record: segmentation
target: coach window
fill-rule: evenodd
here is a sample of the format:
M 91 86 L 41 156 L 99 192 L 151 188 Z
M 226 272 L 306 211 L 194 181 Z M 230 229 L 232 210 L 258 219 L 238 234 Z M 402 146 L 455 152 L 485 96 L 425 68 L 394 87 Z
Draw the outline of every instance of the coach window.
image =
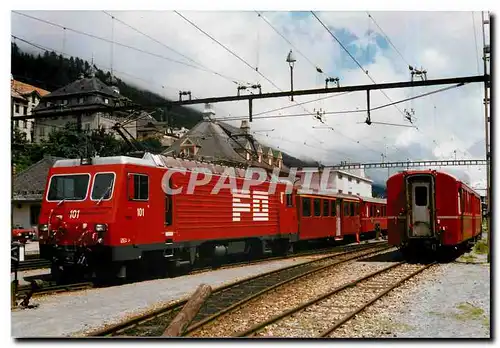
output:
M 321 216 L 321 200 L 319 198 L 315 198 L 314 201 L 314 216 Z
M 415 204 L 418 206 L 426 206 L 427 204 L 427 187 L 423 186 L 419 186 L 415 187 Z
M 306 217 L 312 216 L 311 215 L 311 199 L 309 198 L 302 198 L 302 215 Z
M 134 200 L 148 200 L 149 196 L 149 179 L 147 175 L 141 174 L 134 174 Z
M 348 202 L 344 202 L 343 204 L 344 208 L 344 216 L 349 216 L 349 204 Z
M 99 173 L 95 175 L 92 189 L 91 198 L 93 200 L 109 200 L 112 196 L 115 177 L 115 173 Z
M 324 199 L 323 202 L 323 216 L 329 216 L 330 210 L 330 206 L 329 208 L 330 201 L 326 199 Z
M 370 206 L 370 215 L 368 216 L 373 217 L 374 215 L 374 206 L 372 203 Z
M 330 210 L 331 214 L 329 215 L 333 216 L 336 216 L 336 202 L 337 201 L 333 200 L 331 201 L 330 202 Z
M 350 216 L 355 216 L 355 204 L 352 202 L 351 201 L 349 205 L 350 209 Z
M 289 207 L 293 207 L 293 199 L 292 194 L 286 194 L 286 206 Z
M 355 207 L 356 215 L 359 216 L 360 214 L 360 205 L 359 203 L 355 203 Z

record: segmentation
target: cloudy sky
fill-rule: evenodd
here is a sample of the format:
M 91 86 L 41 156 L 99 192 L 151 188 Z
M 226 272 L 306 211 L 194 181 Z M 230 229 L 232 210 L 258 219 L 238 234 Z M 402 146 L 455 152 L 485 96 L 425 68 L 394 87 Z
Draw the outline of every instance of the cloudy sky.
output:
M 94 61 L 99 68 L 107 71 L 112 66 L 117 76 L 126 81 L 176 100 L 179 90 L 190 90 L 194 97 L 236 95 L 237 81 L 246 84 L 261 83 L 263 93 L 290 89 L 290 72 L 286 57 L 291 48 L 295 54 L 294 89 L 325 87 L 325 77 L 338 77 L 341 85 L 363 84 L 410 80 L 408 65 L 425 69 L 429 79 L 483 74 L 481 12 L 370 12 L 374 21 L 364 12 L 314 12 L 363 68 L 358 66 L 324 27 L 310 12 L 259 12 L 261 16 L 255 11 L 223 12 L 180 11 L 179 13 L 241 58 L 237 58 L 174 11 L 23 11 L 18 12 L 63 26 L 66 30 L 15 13 L 11 15 L 11 34 L 33 43 L 67 54 Z M 295 97 L 295 103 L 286 98 L 254 101 L 254 114 L 264 113 L 255 117 L 274 116 L 266 119 L 255 119 L 251 126 L 257 139 L 297 157 L 314 159 L 326 165 L 346 161 L 373 162 L 387 160 L 472 159 L 485 158 L 483 92 L 482 84 L 471 84 L 371 112 L 372 121 L 397 124 L 403 126 L 365 125 L 366 112 L 324 114 L 324 124 L 309 114 L 317 111 L 334 112 L 366 109 L 366 92 Z M 448 86 L 435 86 L 410 89 L 375 91 L 371 94 L 371 103 L 374 107 Z M 218 118 L 240 118 L 248 116 L 248 105 L 245 101 L 213 104 Z M 485 187 L 485 167 L 443 168 L 477 187 Z M 369 171 L 370 176 L 377 181 L 386 180 L 387 169 Z M 413 126 L 401 114 L 405 110 L 414 110 Z M 105 39 L 101 40 L 70 31 L 80 31 Z M 35 49 L 17 40 L 17 44 L 24 49 Z M 307 115 L 291 117 L 273 117 L 297 114 Z M 277 108 L 285 108 L 274 112 L 262 113 Z M 104 40 L 115 40 L 114 46 Z M 230 121 L 237 127 L 241 121 Z M 317 72 L 316 67 L 322 68 L 323 74 Z

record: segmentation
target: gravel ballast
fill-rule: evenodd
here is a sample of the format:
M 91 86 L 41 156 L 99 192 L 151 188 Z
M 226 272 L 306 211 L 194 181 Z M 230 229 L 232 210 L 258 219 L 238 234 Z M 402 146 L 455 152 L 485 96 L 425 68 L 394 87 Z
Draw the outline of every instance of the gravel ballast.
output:
M 393 291 L 333 333 L 331 337 L 340 338 L 386 338 L 390 337 L 407 338 L 490 338 L 489 310 L 490 304 L 490 272 L 489 265 L 477 264 L 450 263 L 439 265 L 423 272 Z

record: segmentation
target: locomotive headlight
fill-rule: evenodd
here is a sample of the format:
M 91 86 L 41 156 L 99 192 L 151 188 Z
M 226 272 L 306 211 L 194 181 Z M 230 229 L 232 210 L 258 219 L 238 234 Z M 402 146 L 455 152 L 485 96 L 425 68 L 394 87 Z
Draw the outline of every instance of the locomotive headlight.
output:
M 48 230 L 48 225 L 46 224 L 41 224 L 43 225 L 39 225 L 39 230 L 42 232 L 47 232 Z
M 95 227 L 95 231 L 100 233 L 105 232 L 106 232 L 107 228 L 107 225 L 105 224 L 96 224 Z

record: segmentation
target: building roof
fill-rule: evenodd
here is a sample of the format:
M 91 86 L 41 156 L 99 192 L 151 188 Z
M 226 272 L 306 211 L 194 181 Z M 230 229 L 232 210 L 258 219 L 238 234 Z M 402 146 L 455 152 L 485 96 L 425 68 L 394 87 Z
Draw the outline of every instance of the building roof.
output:
M 34 110 L 34 115 L 50 114 L 54 113 L 61 114 L 70 114 L 75 111 L 79 112 L 92 111 L 96 109 L 102 110 L 103 107 L 111 109 L 122 102 L 129 102 L 129 99 L 121 95 L 105 84 L 95 76 L 91 77 L 78 79 L 67 85 L 43 97 L 41 101 Z M 81 96 L 83 100 L 79 98 L 69 98 L 70 97 Z
M 57 160 L 61 160 L 63 158 L 48 156 L 39 161 L 13 177 L 12 201 L 33 201 L 42 200 L 43 195 L 49 170 L 53 166 Z
M 120 99 L 121 98 L 125 98 L 101 81 L 97 77 L 93 76 L 93 77 L 80 78 L 63 87 L 56 90 L 45 96 L 48 98 L 52 98 L 80 94 L 97 94 L 97 93 Z
M 182 144 L 184 144 L 187 139 L 201 148 L 197 151 L 197 156 L 202 157 L 206 157 L 214 160 L 221 159 L 240 162 L 244 162 L 245 159 L 242 155 L 238 154 L 230 143 L 231 138 L 218 123 L 211 121 L 203 120 L 190 129 L 186 134 L 172 144 L 164 153 L 179 153 L 182 149 Z
M 27 104 L 28 102 L 28 101 L 25 97 L 15 90 L 13 89 L 11 89 L 11 97 L 16 99 L 22 102 Z
M 24 95 L 29 94 L 35 91 L 42 97 L 49 94 L 50 92 L 41 88 L 33 86 L 29 84 L 12 79 L 11 82 L 11 90 L 18 92 L 20 95 Z

